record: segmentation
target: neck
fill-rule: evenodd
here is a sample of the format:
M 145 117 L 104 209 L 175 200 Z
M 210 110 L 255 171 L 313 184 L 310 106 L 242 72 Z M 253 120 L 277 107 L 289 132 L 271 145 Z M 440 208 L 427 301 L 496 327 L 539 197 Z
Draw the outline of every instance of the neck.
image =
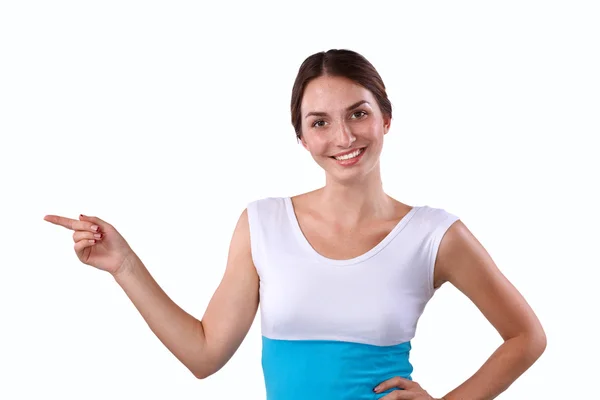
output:
M 383 190 L 379 164 L 368 174 L 349 182 L 337 181 L 327 176 L 325 187 L 319 190 L 319 196 L 320 208 L 325 211 L 332 221 L 339 222 L 344 220 L 344 225 L 347 224 L 353 225 L 367 219 L 378 218 L 388 218 L 390 214 L 394 212 L 393 201 Z

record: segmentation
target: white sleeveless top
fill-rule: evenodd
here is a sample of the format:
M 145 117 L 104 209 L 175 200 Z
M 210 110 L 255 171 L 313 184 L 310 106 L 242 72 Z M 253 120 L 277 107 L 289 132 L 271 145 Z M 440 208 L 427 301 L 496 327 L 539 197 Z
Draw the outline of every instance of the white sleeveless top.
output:
M 411 380 L 412 367 L 409 360 L 410 341 L 414 336 L 418 319 L 435 291 L 433 287 L 433 271 L 438 248 L 446 231 L 459 218 L 442 209 L 425 206 L 414 206 L 381 242 L 364 254 L 348 260 L 334 260 L 323 256 L 313 249 L 301 231 L 290 197 L 258 199 L 248 205 L 252 257 L 260 279 L 260 300 L 263 353 L 262 362 L 268 400 L 322 399 L 374 399 L 382 397 L 371 392 L 375 385 L 394 376 L 402 376 Z

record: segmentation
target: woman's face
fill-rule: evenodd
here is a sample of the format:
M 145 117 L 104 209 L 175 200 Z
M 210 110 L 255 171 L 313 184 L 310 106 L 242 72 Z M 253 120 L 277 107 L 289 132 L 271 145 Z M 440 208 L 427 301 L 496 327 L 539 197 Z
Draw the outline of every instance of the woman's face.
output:
M 369 90 L 349 79 L 342 77 L 321 76 L 309 82 L 305 89 L 301 105 L 302 131 L 302 144 L 311 154 L 313 158 L 326 172 L 332 179 L 344 181 L 364 176 L 379 166 L 379 162 L 384 136 L 389 130 L 391 119 L 383 116 L 376 100 Z

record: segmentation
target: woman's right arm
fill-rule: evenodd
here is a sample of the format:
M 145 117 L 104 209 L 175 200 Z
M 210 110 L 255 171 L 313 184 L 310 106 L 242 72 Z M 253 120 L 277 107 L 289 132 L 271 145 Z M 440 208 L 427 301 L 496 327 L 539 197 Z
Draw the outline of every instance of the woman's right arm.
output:
M 244 210 L 239 219 L 231 240 L 226 269 L 221 282 L 212 297 L 201 321 L 186 312 L 171 300 L 152 277 L 140 259 L 133 253 L 124 261 L 121 267 L 113 275 L 154 333 L 169 350 L 199 379 L 208 377 L 223 367 L 236 351 L 249 331 L 257 311 L 259 300 L 259 279 L 252 260 L 247 210 Z

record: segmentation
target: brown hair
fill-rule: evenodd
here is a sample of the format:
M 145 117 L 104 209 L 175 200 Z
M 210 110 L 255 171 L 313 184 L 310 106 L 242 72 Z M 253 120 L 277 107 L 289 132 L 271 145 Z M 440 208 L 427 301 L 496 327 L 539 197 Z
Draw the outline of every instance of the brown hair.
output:
M 353 51 L 344 49 L 332 49 L 325 52 L 319 52 L 310 56 L 301 64 L 292 89 L 291 106 L 291 121 L 296 133 L 297 140 L 301 139 L 301 103 L 306 85 L 315 78 L 326 75 L 344 77 L 350 79 L 369 90 L 374 96 L 384 116 L 392 117 L 392 106 L 387 96 L 385 86 L 379 74 L 371 63 L 363 56 Z

